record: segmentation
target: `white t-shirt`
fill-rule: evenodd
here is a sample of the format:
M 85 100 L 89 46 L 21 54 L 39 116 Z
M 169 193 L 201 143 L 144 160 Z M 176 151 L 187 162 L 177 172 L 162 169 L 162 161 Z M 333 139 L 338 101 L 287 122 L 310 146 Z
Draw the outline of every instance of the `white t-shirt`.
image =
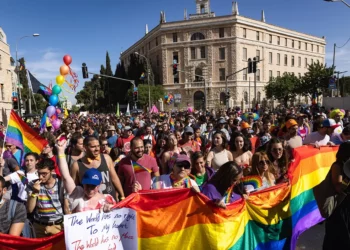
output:
M 318 131 L 314 132 L 313 132 L 306 136 L 304 141 L 303 142 L 304 145 L 315 143 L 316 143 L 320 146 L 326 146 L 329 141 L 330 141 L 330 137 L 326 134 L 325 136 L 321 135 Z
M 36 180 L 39 178 L 37 174 L 37 172 L 33 173 L 27 173 L 27 176 L 23 171 L 19 170 L 15 172 L 9 175 L 11 179 L 10 182 L 12 184 L 17 184 L 18 188 L 18 198 L 19 198 L 23 201 L 27 201 L 28 196 L 27 191 L 27 185 L 23 184 L 20 177 L 21 176 L 27 177 L 28 183 L 33 182 L 31 181 Z

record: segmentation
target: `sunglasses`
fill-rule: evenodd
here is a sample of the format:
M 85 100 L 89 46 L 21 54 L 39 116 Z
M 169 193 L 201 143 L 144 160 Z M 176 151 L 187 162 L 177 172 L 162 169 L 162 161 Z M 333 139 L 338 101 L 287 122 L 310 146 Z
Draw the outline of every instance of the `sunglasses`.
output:
M 188 135 L 193 135 L 193 133 L 189 132 L 184 134 Z
M 263 166 L 266 164 L 269 165 L 270 163 L 270 161 L 268 160 L 262 160 L 258 162 L 260 163 L 259 164 Z
M 176 165 L 177 167 L 186 169 L 190 169 L 190 167 L 191 167 L 189 163 L 185 162 L 187 163 L 183 162 L 185 163 L 176 163 Z
M 282 152 L 283 150 L 283 148 L 272 148 L 272 151 L 275 152 Z

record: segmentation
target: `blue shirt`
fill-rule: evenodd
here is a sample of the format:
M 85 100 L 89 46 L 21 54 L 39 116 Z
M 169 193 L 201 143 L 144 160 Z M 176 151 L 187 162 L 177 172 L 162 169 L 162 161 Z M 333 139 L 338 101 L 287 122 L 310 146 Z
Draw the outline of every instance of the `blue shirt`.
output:
M 116 135 L 114 135 L 112 136 L 107 139 L 108 145 L 111 149 L 112 148 L 115 147 L 118 136 Z

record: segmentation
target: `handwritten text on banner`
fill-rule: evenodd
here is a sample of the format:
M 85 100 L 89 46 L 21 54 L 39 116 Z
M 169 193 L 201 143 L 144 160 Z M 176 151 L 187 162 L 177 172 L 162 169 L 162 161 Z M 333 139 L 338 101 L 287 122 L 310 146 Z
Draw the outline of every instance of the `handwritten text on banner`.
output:
M 137 242 L 136 213 L 134 210 L 126 208 L 119 209 L 115 209 L 109 213 L 101 213 L 97 210 L 83 212 L 64 216 L 64 222 L 66 248 L 69 250 L 98 249 L 114 250 L 119 249 L 129 249 L 127 250 L 137 249 Z

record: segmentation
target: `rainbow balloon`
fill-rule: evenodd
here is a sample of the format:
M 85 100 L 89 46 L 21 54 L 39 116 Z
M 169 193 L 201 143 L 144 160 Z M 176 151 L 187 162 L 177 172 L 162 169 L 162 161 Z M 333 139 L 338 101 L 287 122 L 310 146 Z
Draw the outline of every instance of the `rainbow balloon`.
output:
M 249 185 L 253 186 L 255 190 L 261 187 L 262 187 L 262 179 L 261 177 L 257 175 L 252 175 L 254 176 L 247 176 L 242 178 L 241 181 L 245 186 L 248 185 Z

